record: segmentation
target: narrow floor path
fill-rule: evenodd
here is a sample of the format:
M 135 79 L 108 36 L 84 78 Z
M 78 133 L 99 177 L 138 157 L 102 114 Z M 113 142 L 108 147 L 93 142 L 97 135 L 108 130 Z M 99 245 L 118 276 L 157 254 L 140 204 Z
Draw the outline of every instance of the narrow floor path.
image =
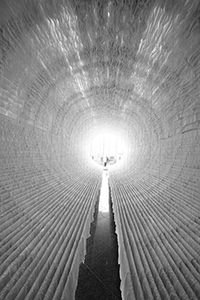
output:
M 87 250 L 85 260 L 80 266 L 79 271 L 79 276 L 75 300 L 82 300 L 120 300 L 121 298 L 118 257 L 118 252 L 117 237 L 115 233 L 115 226 L 111 200 L 108 182 L 108 172 L 103 169 L 102 181 L 102 185 L 99 198 L 95 208 L 94 220 L 91 225 L 91 235 L 87 240 Z

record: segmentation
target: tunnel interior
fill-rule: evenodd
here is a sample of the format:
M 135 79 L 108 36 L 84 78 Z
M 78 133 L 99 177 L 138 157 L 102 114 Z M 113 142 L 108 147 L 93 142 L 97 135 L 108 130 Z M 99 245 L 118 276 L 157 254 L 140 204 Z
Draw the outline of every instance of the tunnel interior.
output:
M 123 299 L 199 299 L 200 295 L 200 89 L 200 0 L 195 0 L 0 0 L 0 194 L 1 198 L 0 237 L 0 299 L 68 299 L 74 299 L 78 276 L 79 265 L 84 259 L 97 196 L 101 187 L 102 165 L 98 159 L 103 155 L 112 156 L 117 161 L 108 163 L 109 178 L 119 251 L 121 290 Z M 105 151 L 105 139 L 97 142 L 96 137 L 107 135 L 114 137 L 113 151 Z M 112 137 L 107 144 L 111 145 Z

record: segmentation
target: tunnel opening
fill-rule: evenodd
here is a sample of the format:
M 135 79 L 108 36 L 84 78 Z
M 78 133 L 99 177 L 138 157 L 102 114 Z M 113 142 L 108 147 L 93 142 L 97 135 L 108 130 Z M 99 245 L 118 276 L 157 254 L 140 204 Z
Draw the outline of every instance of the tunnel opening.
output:
M 125 147 L 125 142 L 122 136 L 120 136 L 119 132 L 118 134 L 114 133 L 109 133 L 109 130 L 104 130 L 104 131 L 104 133 L 99 134 L 92 139 L 90 149 L 91 154 L 90 154 L 92 159 L 97 163 L 104 166 L 105 167 L 109 165 L 113 165 L 120 161 L 123 157 L 123 155 L 125 151 L 126 145 Z M 102 129 L 99 129 L 100 132 L 103 131 Z

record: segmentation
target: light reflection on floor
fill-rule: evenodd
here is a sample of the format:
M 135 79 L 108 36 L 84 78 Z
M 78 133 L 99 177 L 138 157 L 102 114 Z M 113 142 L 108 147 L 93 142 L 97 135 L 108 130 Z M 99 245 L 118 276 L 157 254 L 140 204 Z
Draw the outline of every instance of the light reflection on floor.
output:
M 90 231 L 91 235 L 87 240 L 87 251 L 84 262 L 80 265 L 78 282 L 75 300 L 90 300 L 94 299 L 101 300 L 111 300 L 122 299 L 121 296 L 118 259 L 118 252 L 117 237 L 115 231 L 114 214 L 113 214 L 111 198 L 109 191 L 108 178 L 108 170 L 104 166 L 102 177 L 102 184 L 98 201 L 96 204 L 95 209 L 94 221 L 92 222 Z
M 99 211 L 104 212 L 109 212 L 109 195 L 108 178 L 108 173 L 107 169 L 105 169 L 103 170 L 102 179 L 102 184 L 100 192 L 99 210 Z

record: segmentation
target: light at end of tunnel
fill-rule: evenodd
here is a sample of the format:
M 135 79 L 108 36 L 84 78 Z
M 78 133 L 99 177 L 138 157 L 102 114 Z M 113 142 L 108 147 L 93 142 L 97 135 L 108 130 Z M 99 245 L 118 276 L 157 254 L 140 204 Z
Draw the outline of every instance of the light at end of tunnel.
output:
M 105 165 L 105 163 L 111 165 L 115 164 L 117 162 L 122 159 L 122 157 L 125 151 L 125 144 L 122 138 L 116 134 L 106 133 L 102 133 L 93 138 L 91 142 L 91 146 L 90 155 L 94 161 L 98 163 L 99 164 Z

